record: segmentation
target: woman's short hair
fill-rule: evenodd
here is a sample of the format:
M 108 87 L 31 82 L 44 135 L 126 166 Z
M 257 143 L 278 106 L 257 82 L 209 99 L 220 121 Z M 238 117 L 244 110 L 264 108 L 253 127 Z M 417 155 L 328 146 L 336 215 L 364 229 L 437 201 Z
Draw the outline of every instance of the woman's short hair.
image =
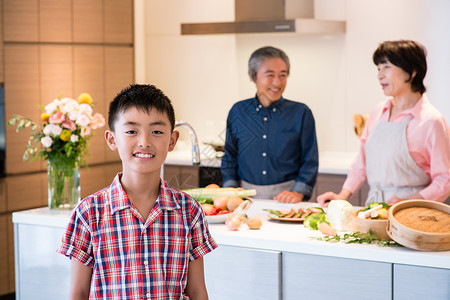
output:
M 273 47 L 269 46 L 265 46 L 254 51 L 251 55 L 248 64 L 248 73 L 251 79 L 256 83 L 256 75 L 258 71 L 261 67 L 264 61 L 269 58 L 280 58 L 286 63 L 287 69 L 287 73 L 289 76 L 290 68 L 290 64 L 289 59 L 285 52 L 280 49 Z
M 425 47 L 416 41 L 408 40 L 400 40 L 396 41 L 386 41 L 380 44 L 373 54 L 373 61 L 375 65 L 387 62 L 386 60 L 398 67 L 399 67 L 409 74 L 409 78 L 407 82 L 411 82 L 411 89 L 415 92 L 425 93 L 426 89 L 423 83 L 423 81 L 427 71 L 426 52 Z M 414 77 L 414 72 L 416 73 Z

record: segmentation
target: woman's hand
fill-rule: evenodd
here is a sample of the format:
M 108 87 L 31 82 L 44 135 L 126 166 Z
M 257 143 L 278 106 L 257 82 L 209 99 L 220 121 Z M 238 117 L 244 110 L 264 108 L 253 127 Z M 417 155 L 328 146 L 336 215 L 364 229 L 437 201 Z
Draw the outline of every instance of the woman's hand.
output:
M 327 192 L 322 194 L 317 197 L 317 202 L 323 207 L 327 207 L 330 201 L 333 200 L 348 200 L 352 195 L 352 193 L 348 190 L 344 189 L 343 188 L 339 194 L 338 194 L 331 192 Z
M 327 207 L 330 201 L 338 199 L 338 195 L 335 193 L 331 192 L 327 192 L 323 194 L 322 194 L 317 197 L 317 201 L 320 205 L 322 207 Z
M 281 192 L 273 198 L 275 200 L 282 203 L 297 203 L 302 201 L 304 197 L 304 195 L 300 193 L 292 191 L 288 191 L 286 190 Z
M 413 195 L 408 198 L 399 198 L 395 196 L 387 200 L 386 203 L 390 204 L 391 205 L 395 204 L 402 201 L 414 199 L 423 199 L 423 197 L 418 193 L 414 195 Z

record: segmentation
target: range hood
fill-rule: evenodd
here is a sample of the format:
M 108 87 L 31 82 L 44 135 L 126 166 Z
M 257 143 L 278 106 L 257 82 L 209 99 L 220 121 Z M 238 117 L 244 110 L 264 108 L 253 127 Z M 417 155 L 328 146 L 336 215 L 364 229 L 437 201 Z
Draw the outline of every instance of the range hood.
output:
M 235 22 L 186 23 L 181 24 L 181 35 L 188 35 L 217 34 L 233 33 L 237 34 L 244 33 L 262 33 L 289 32 L 301 34 L 332 34 L 345 33 L 345 21 L 321 20 L 314 18 L 314 4 L 313 0 L 235 0 Z

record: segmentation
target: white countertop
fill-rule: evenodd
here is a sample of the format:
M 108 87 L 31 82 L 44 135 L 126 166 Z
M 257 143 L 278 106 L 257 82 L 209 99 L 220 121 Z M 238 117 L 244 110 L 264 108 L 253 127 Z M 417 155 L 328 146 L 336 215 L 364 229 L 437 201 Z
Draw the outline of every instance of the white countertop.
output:
M 321 152 L 319 155 L 319 173 L 328 174 L 337 174 L 346 175 L 352 163 L 356 157 L 358 153 L 350 152 Z M 190 149 L 185 148 L 182 150 L 177 150 L 168 153 L 165 164 L 174 165 L 192 165 L 192 154 Z M 201 166 L 220 167 L 221 160 L 215 157 L 213 152 L 207 147 L 201 147 L 200 148 L 201 158 L 200 156 Z
M 218 244 L 232 246 L 254 248 L 269 250 L 299 253 L 329 256 L 344 258 L 403 264 L 450 269 L 450 251 L 438 252 L 424 252 L 396 246 L 383 247 L 376 245 L 333 243 L 319 241 L 313 238 L 321 236 L 320 232 L 304 228 L 303 224 L 299 223 L 272 221 L 267 219 L 267 213 L 262 210 L 263 208 L 274 209 L 279 209 L 293 206 L 289 204 L 281 204 L 271 200 L 255 199 L 253 205 L 247 213 L 249 217 L 258 216 L 264 221 L 260 230 L 250 230 L 244 223 L 238 231 L 231 231 L 223 224 L 209 224 L 211 234 Z M 13 213 L 13 222 L 17 224 L 24 224 L 65 228 L 71 213 L 67 210 L 50 210 L 46 207 Z M 318 205 L 316 203 L 305 203 L 300 204 L 305 207 Z

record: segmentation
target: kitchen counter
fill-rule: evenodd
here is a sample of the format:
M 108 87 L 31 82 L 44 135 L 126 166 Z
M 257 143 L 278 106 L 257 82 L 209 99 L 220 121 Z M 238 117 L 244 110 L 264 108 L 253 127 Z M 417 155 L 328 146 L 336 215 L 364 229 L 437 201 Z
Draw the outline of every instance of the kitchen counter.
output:
M 319 173 L 346 175 L 351 165 L 357 154 L 352 152 L 321 152 L 319 155 Z M 192 155 L 190 149 L 183 148 L 182 150 L 176 150 L 168 153 L 165 164 L 174 165 L 192 165 Z M 201 166 L 214 167 L 220 168 L 221 159 L 215 157 L 215 154 L 211 148 L 206 146 L 200 146 L 201 160 Z
M 380 289 L 389 294 L 405 295 L 405 297 L 363 297 L 357 299 L 409 299 L 408 288 L 402 288 L 401 282 L 405 281 L 404 276 L 423 276 L 418 278 L 407 279 L 408 285 L 415 280 L 432 279 L 432 283 L 427 283 L 432 289 L 432 284 L 439 284 L 437 299 L 447 299 L 450 294 L 450 251 L 440 252 L 423 252 L 401 247 L 382 247 L 375 245 L 360 245 L 322 242 L 314 238 L 322 235 L 317 231 L 305 229 L 301 223 L 288 223 L 268 220 L 267 215 L 263 208 L 279 209 L 288 207 L 293 205 L 277 203 L 271 200 L 255 199 L 253 205 L 247 213 L 249 217 L 258 216 L 262 218 L 263 224 L 260 230 L 249 230 L 245 224 L 237 231 L 231 231 L 223 224 L 209 224 L 210 232 L 220 247 L 205 257 L 205 276 L 211 299 L 253 299 L 295 299 L 295 290 L 300 281 L 304 284 L 314 281 L 326 280 L 327 276 L 331 276 L 325 285 L 334 287 L 336 294 L 342 289 L 342 282 L 336 285 L 332 283 L 347 279 L 352 281 L 354 295 L 363 294 L 367 284 L 371 285 L 381 280 L 385 280 Z M 15 232 L 16 278 L 16 292 L 20 299 L 39 299 L 36 295 L 41 294 L 46 296 L 41 299 L 66 299 L 70 280 L 70 261 L 56 252 L 71 211 L 50 210 L 46 207 L 19 212 L 12 213 Z M 234 274 L 235 285 L 242 285 L 240 292 L 232 296 L 229 289 L 223 289 L 223 281 L 230 279 L 225 274 L 236 268 L 240 270 L 238 275 Z M 305 276 L 302 271 L 309 262 L 315 270 L 321 263 L 325 269 Z M 305 207 L 318 205 L 315 203 L 300 203 Z M 48 290 L 53 290 L 52 295 L 48 295 Z

